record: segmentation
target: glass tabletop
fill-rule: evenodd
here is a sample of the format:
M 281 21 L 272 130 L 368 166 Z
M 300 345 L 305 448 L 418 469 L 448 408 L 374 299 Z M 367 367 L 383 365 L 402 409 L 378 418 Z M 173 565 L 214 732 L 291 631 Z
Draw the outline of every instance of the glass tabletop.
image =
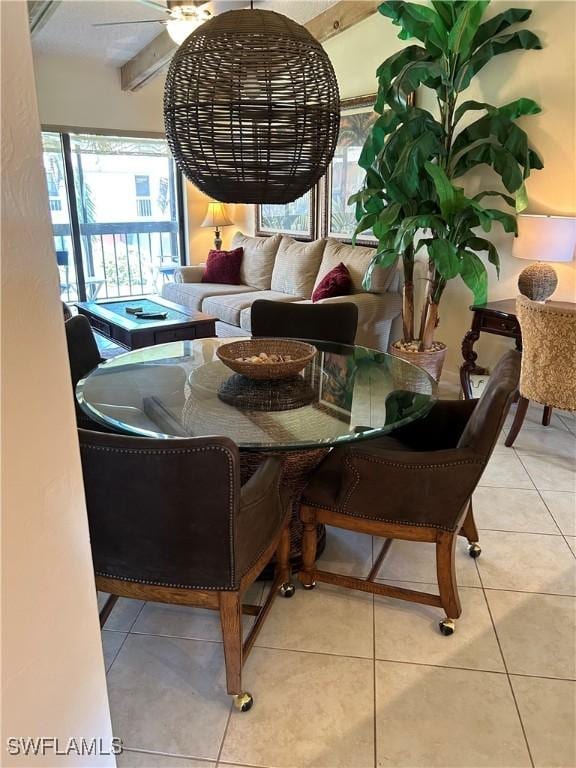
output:
M 294 450 L 323 447 L 370 438 L 390 432 L 427 414 L 436 398 L 436 382 L 427 372 L 397 357 L 360 346 L 348 346 L 323 342 L 310 342 L 318 352 L 299 375 L 276 381 L 254 381 L 234 373 L 216 356 L 217 346 L 235 339 L 210 338 L 170 343 L 133 351 L 106 361 L 78 383 L 76 394 L 81 407 L 92 419 L 103 425 L 128 434 L 161 438 L 219 435 L 230 437 L 241 449 L 264 450 Z

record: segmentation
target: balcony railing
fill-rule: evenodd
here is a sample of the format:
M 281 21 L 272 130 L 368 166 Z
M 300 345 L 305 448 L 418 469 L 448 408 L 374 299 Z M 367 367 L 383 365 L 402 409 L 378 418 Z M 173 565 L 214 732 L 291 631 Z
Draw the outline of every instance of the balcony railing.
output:
M 178 223 L 169 221 L 148 221 L 144 222 L 108 222 L 79 224 L 82 243 L 82 260 L 87 301 L 93 301 L 101 299 L 143 295 L 158 292 L 163 284 L 172 277 L 179 263 L 178 250 Z M 77 301 L 80 297 L 77 272 L 73 255 L 71 226 L 57 223 L 54 227 L 55 245 L 60 276 L 61 296 L 64 301 Z

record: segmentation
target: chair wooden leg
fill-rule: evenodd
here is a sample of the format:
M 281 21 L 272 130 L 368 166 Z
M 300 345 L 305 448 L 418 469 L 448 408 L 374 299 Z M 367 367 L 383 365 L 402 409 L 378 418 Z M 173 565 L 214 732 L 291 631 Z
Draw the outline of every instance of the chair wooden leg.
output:
M 118 595 L 110 595 L 102 608 L 99 613 L 100 628 L 103 628 L 110 614 L 113 609 L 119 598 Z
M 303 523 L 302 554 L 302 566 L 298 576 L 300 581 L 305 589 L 310 589 L 315 588 L 316 584 L 312 576 L 315 564 L 317 545 L 317 540 L 316 523 L 313 521 Z
M 518 402 L 516 413 L 513 423 L 505 442 L 506 447 L 512 447 L 513 444 L 522 426 L 529 404 L 529 400 L 521 396 Z
M 241 711 L 248 711 L 254 702 L 251 694 L 242 690 L 242 673 L 243 655 L 242 632 L 242 607 L 241 596 L 239 592 L 219 592 L 219 607 L 223 639 L 226 673 L 227 689 L 228 693 L 234 696 L 235 706 Z
M 545 426 L 549 426 L 551 421 L 552 413 L 553 409 L 552 406 L 544 406 L 543 414 L 542 419 L 542 425 Z
M 458 593 L 455 569 L 455 549 L 457 534 L 449 532 L 439 531 L 436 543 L 436 556 L 438 585 L 442 606 L 446 612 L 447 618 L 439 623 L 442 634 L 449 635 L 453 634 L 455 627 L 454 621 L 461 615 L 461 606 Z
M 276 554 L 276 573 L 277 577 L 280 582 L 280 593 L 282 597 L 289 598 L 295 594 L 295 588 L 291 581 L 290 552 L 290 530 L 288 525 L 283 528 Z
M 481 553 L 481 548 L 478 542 L 479 540 L 479 536 L 473 513 L 472 500 L 470 500 L 467 512 L 460 530 L 460 533 L 466 537 L 469 543 L 468 550 L 470 557 L 477 558 Z

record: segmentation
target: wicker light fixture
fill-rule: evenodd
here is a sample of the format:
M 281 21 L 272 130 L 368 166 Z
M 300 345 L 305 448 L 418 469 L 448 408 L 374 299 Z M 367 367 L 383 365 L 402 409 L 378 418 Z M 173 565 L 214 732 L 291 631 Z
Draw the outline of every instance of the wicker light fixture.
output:
M 225 12 L 204 23 L 190 35 L 175 53 L 166 80 L 164 96 L 164 115 L 167 138 L 177 166 L 192 183 L 213 199 L 233 203 L 284 203 L 293 201 L 312 188 L 325 172 L 333 156 L 338 135 L 340 115 L 339 93 L 334 69 L 323 48 L 303 26 L 273 11 L 243 9 Z

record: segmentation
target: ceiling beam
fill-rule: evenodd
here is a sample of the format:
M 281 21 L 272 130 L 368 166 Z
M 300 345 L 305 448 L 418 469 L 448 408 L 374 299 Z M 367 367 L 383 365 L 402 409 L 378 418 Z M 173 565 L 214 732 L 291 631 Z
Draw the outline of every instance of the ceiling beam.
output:
M 304 25 L 308 30 L 319 42 L 323 42 L 339 34 L 375 13 L 382 0 L 341 0 L 310 20 Z
M 152 79 L 161 73 L 169 63 L 177 47 L 165 30 L 153 40 L 129 61 L 121 67 L 121 82 L 122 90 L 134 91 L 139 89 Z M 309 21 L 304 25 L 317 40 L 323 42 L 343 32 L 376 12 L 382 0 L 342 0 Z
M 29 25 L 31 34 L 35 34 L 43 28 L 59 5 L 61 0 L 28 0 L 27 6 L 28 6 Z
M 137 91 L 153 78 L 160 74 L 169 63 L 178 46 L 171 38 L 167 32 L 164 31 L 156 37 L 130 60 L 121 67 L 121 86 L 124 91 Z

